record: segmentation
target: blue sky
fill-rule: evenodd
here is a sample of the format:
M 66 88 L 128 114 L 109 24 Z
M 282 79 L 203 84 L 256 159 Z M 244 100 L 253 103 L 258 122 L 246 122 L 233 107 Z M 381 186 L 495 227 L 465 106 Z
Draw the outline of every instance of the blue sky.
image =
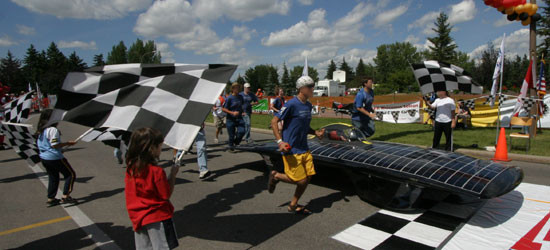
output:
M 50 42 L 55 41 L 66 56 L 74 50 L 90 65 L 94 54 L 104 53 L 105 57 L 112 47 L 122 39 L 128 47 L 136 38 L 156 41 L 165 62 L 198 63 L 239 63 L 239 74 L 252 65 L 267 63 L 281 67 L 284 61 L 290 66 L 302 64 L 304 56 L 308 56 L 309 65 L 317 68 L 323 77 L 328 63 L 332 58 L 338 63 L 344 57 L 354 68 L 360 57 L 369 63 L 376 55 L 376 47 L 382 44 L 400 41 L 409 41 L 421 50 L 427 47 L 426 37 L 433 36 L 430 29 L 439 11 L 447 12 L 454 27 L 452 34 L 459 49 L 476 57 L 489 41 L 499 44 L 503 33 L 507 33 L 506 53 L 513 56 L 526 54 L 528 46 L 528 30 L 518 22 L 509 22 L 496 9 L 484 5 L 482 0 L 453 0 L 449 1 L 431 0 L 418 1 L 374 0 L 368 1 L 350 0 L 340 1 L 318 0 L 90 0 L 12 0 L 0 2 L 0 56 L 4 57 L 9 49 L 17 58 L 23 58 L 25 52 L 31 43 L 38 49 L 46 49 Z

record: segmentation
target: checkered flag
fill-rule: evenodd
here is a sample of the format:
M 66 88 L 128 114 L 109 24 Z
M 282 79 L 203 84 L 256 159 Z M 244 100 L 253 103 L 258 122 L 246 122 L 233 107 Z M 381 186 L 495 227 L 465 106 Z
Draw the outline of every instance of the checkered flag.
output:
M 164 143 L 176 149 L 188 150 L 206 117 L 231 76 L 236 69 L 237 65 L 198 65 L 170 64 L 152 65 L 125 64 L 121 65 L 112 65 L 95 68 L 82 73 L 70 73 L 65 80 L 63 87 L 65 95 L 60 95 L 55 114 L 50 123 L 54 122 L 59 119 L 91 127 L 109 127 L 129 131 L 144 127 L 151 127 L 159 130 L 165 137 Z M 78 97 L 81 93 L 87 101 L 75 105 L 74 101 L 68 99 Z M 70 90 L 72 94 L 66 95 Z
M 4 113 L 4 121 L 12 123 L 21 123 L 25 121 L 29 116 L 30 110 L 32 103 L 32 94 L 35 92 L 30 92 L 10 102 L 3 105 Z
M 530 112 L 531 108 L 533 108 L 535 106 L 536 102 L 536 100 L 532 98 L 525 97 L 524 99 L 522 96 L 523 105 L 523 109 L 528 113 Z
M 499 95 L 499 107 L 502 107 L 503 104 L 506 100 L 506 95 Z
M 417 110 L 415 109 L 411 109 L 407 110 L 408 114 L 412 117 L 414 117 L 416 114 Z
M 395 122 L 397 123 L 399 115 L 400 112 L 398 111 L 391 111 L 392 116 Z
M 478 84 L 461 68 L 455 65 L 442 62 L 432 61 L 424 61 L 423 63 L 411 64 L 415 77 L 420 86 L 421 91 L 423 95 L 437 91 L 445 91 L 458 90 L 469 93 L 480 94 L 483 92 L 483 87 Z
M 383 112 L 376 112 L 376 114 L 377 120 L 382 121 L 383 119 Z
M 114 128 L 93 128 L 85 132 L 85 134 L 81 136 L 80 140 L 87 142 L 96 141 L 100 141 L 105 144 L 112 147 L 119 148 L 122 140 L 127 145 L 128 145 L 131 134 L 130 132 Z
M 495 96 L 491 95 L 490 95 L 489 95 L 483 103 L 483 105 L 488 105 L 486 104 L 495 103 L 492 101 L 496 99 Z
M 430 118 L 430 119 L 434 119 L 435 118 L 436 110 L 434 109 L 428 108 L 424 108 L 424 112 L 427 112 Z
M 464 100 L 463 102 L 465 107 L 469 107 L 468 108 L 473 110 L 474 108 L 475 110 L 475 99 L 471 99 L 467 100 Z
M 20 157 L 26 160 L 29 164 L 34 165 L 40 163 L 39 153 L 34 136 L 34 131 L 32 131 L 32 125 L 24 124 L 2 123 L 0 129 L 1 131 L 7 138 L 12 147 Z

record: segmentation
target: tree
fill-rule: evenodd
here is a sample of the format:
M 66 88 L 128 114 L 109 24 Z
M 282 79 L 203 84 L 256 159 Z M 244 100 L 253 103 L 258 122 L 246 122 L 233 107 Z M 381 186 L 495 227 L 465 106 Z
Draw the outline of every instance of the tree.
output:
M 239 74 L 236 80 L 236 82 L 242 85 L 244 85 L 246 82 L 244 78 Z
M 342 62 L 340 65 L 339 70 L 341 70 L 345 72 L 346 74 L 346 86 L 348 82 L 349 83 L 353 82 L 354 78 L 354 74 L 353 69 L 349 66 L 345 60 L 345 58 L 344 56 Z
M 107 60 L 106 64 L 123 64 L 128 63 L 127 50 L 125 45 L 123 41 L 120 41 L 118 45 L 113 46 L 111 52 L 108 53 Z
M 275 89 L 279 84 L 279 78 L 278 74 L 277 69 L 276 67 L 270 67 L 269 70 L 268 80 L 265 86 L 264 87 L 265 93 L 268 95 L 275 95 Z
M 296 82 L 302 75 L 304 66 L 297 66 L 293 67 L 293 68 L 290 72 L 290 77 L 293 88 L 292 91 L 294 91 L 295 90 Z M 308 75 L 315 81 L 313 82 L 318 82 L 319 80 L 318 73 L 316 69 L 308 66 Z
M 51 41 L 51 43 L 46 51 L 46 60 L 47 68 L 44 75 L 42 87 L 43 92 L 51 94 L 57 94 L 62 85 L 67 73 L 67 59 L 59 49 L 55 43 Z
M 144 43 L 139 37 L 130 47 L 127 52 L 128 58 L 129 63 L 161 63 L 161 57 L 160 52 L 157 51 L 154 41 L 150 40 Z
M 416 82 L 414 78 L 404 77 L 407 74 L 414 76 L 408 64 L 419 61 L 423 58 L 421 55 L 411 43 L 407 42 L 401 43 L 400 41 L 392 44 L 384 44 L 377 47 L 377 56 L 373 59 L 376 64 L 375 70 L 369 69 L 372 73 L 376 72 L 375 83 L 381 85 L 381 89 L 385 89 L 388 91 L 404 91 L 415 88 Z M 391 81 L 395 81 L 399 75 L 400 80 L 395 83 Z M 390 78 L 391 75 L 395 75 L 391 79 Z M 397 72 L 404 72 L 402 73 L 395 73 Z M 406 81 L 411 79 L 413 81 Z
M 362 83 L 362 81 L 367 75 L 366 66 L 363 61 L 361 57 L 356 67 L 355 73 L 356 75 L 354 80 L 351 84 L 350 87 L 361 87 Z
M 21 91 L 27 91 L 27 84 L 23 76 L 21 68 L 21 63 L 17 58 L 13 57 L 12 53 L 8 50 L 6 57 L 0 60 L 0 82 L 10 87 L 10 91 L 13 93 L 17 93 Z
M 286 63 L 284 63 L 283 66 L 283 74 L 281 80 L 281 86 L 286 94 L 292 94 L 295 88 L 295 83 L 292 82 Z
M 86 63 L 79 57 L 75 54 L 77 53 L 73 51 L 70 55 L 67 62 L 68 71 L 71 72 L 81 72 L 86 68 L 88 67 Z
M 105 65 L 105 60 L 104 62 L 103 54 L 101 53 L 99 54 L 94 55 L 94 65 L 92 66 L 101 66 Z
M 436 32 L 436 36 L 428 38 L 428 39 L 433 45 L 429 47 L 431 59 L 439 61 L 449 62 L 456 56 L 456 52 L 457 46 L 454 42 L 454 39 L 450 35 L 453 28 L 448 21 L 448 16 L 442 11 L 439 16 L 434 23 L 436 27 L 431 29 Z
M 333 72 L 337 70 L 337 67 L 333 60 L 331 60 L 329 65 L 327 69 L 327 73 L 326 74 L 325 79 L 333 79 Z
M 278 85 L 278 77 L 277 68 L 272 65 L 263 64 L 261 65 L 256 65 L 254 68 L 250 68 L 245 71 L 244 79 L 251 84 L 251 88 L 254 89 L 260 88 L 265 89 L 268 95 L 272 93 L 274 86 Z M 271 82 L 276 80 L 277 82 Z
M 32 43 L 27 50 L 25 56 L 23 60 L 24 65 L 23 68 L 23 74 L 25 77 L 27 82 L 32 83 L 30 84 L 36 83 L 40 85 L 41 77 L 46 69 L 46 60 L 43 50 L 40 54 L 36 49 Z
M 497 59 L 498 59 L 498 50 L 494 46 L 492 42 L 489 42 L 487 48 L 481 54 L 479 61 L 479 63 L 476 68 L 474 75 L 474 79 L 486 89 L 491 89 L 492 85 L 492 78 Z M 507 73 L 507 69 L 505 69 L 505 73 Z

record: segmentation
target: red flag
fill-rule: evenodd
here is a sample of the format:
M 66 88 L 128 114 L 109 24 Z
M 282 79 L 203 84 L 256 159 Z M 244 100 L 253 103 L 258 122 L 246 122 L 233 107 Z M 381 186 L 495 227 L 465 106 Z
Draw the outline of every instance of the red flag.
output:
M 527 93 L 529 89 L 529 88 L 533 88 L 533 83 L 532 66 L 533 62 L 531 60 L 523 82 L 520 93 L 517 99 L 513 112 L 514 116 L 518 116 L 518 115 L 522 108 L 524 102 L 522 98 L 523 98 L 527 97 Z

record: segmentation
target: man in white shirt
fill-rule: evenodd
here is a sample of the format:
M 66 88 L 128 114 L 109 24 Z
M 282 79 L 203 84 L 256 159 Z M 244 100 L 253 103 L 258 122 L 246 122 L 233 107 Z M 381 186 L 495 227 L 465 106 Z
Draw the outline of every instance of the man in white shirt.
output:
M 434 129 L 434 133 L 433 142 L 432 148 L 437 148 L 439 145 L 442 133 L 445 133 L 446 141 L 445 150 L 452 151 L 452 129 L 454 129 L 456 125 L 456 117 L 455 113 L 456 107 L 454 100 L 449 97 L 448 91 L 437 91 L 438 98 L 431 105 L 425 98 L 424 100 L 429 107 L 436 110 Z

